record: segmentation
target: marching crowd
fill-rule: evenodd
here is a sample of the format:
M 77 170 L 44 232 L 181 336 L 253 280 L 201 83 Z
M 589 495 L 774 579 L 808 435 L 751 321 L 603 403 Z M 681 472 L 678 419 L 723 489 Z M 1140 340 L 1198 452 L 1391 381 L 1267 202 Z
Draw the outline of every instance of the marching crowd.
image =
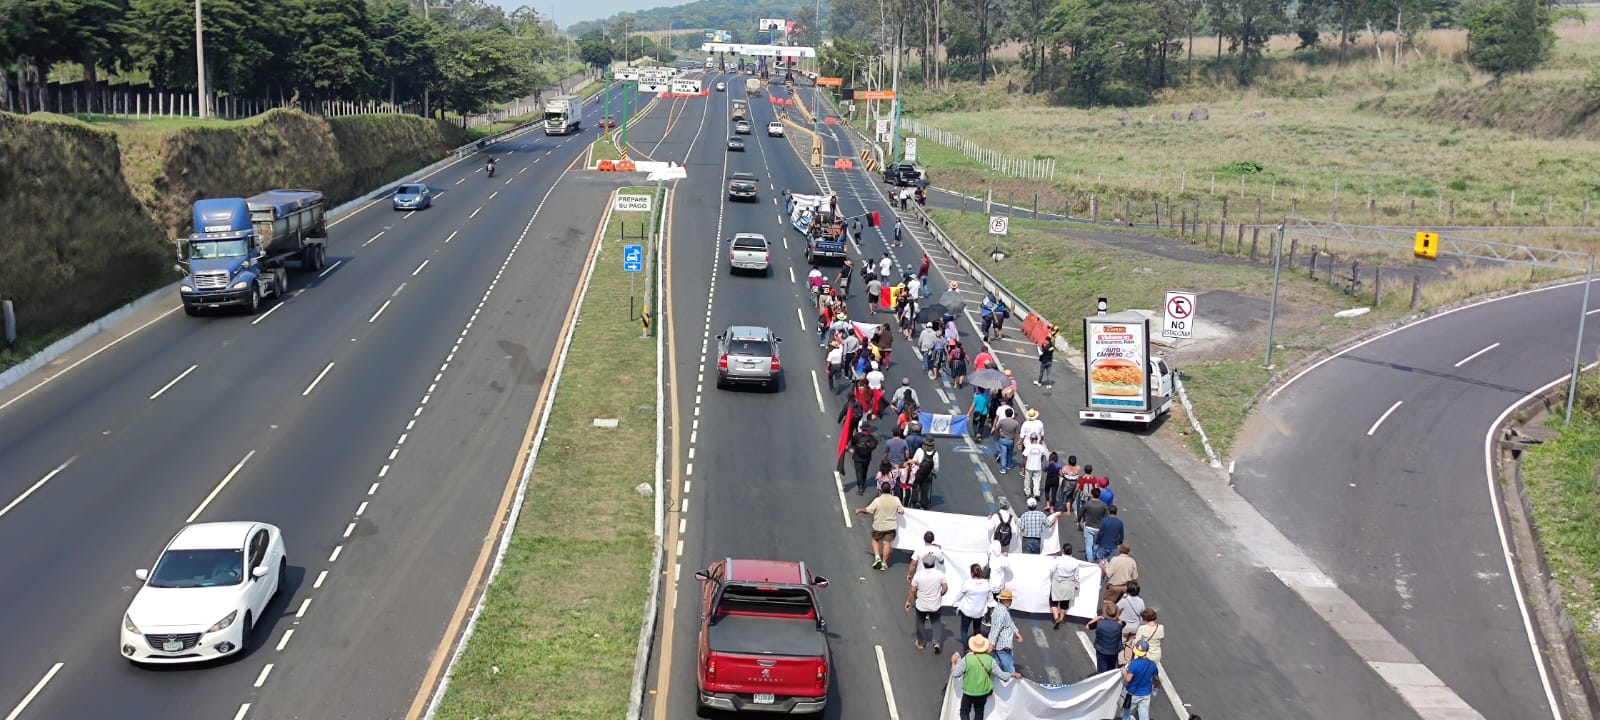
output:
M 877 496 L 855 513 L 871 516 L 872 567 L 883 572 L 890 566 L 898 519 L 904 508 L 930 509 L 936 504 L 931 486 L 941 470 L 938 445 L 919 422 L 920 400 L 908 376 L 886 389 L 897 334 L 917 348 L 923 372 L 960 390 L 972 385 L 967 427 L 974 440 L 990 439 L 1000 475 L 1021 468 L 1026 508 L 1018 514 L 1003 496 L 988 519 L 992 542 L 986 565 L 973 564 L 961 584 L 955 610 L 960 620 L 959 641 L 969 652 L 951 655 L 951 677 L 962 684 L 961 718 L 981 718 L 995 679 L 1018 678 L 1012 651 L 1024 639 L 1009 611 L 1014 599 L 1009 554 L 1015 538 L 1023 553 L 1040 554 L 1050 527 L 1063 539 L 1049 578 L 1051 614 L 1056 631 L 1068 620 L 1067 609 L 1095 565 L 1102 580 L 1097 614 L 1084 625 L 1093 636 L 1097 673 L 1120 668 L 1125 688 L 1123 717 L 1148 720 L 1150 700 L 1156 687 L 1166 628 L 1142 598 L 1138 570 L 1108 477 L 1095 474 L 1093 466 L 1051 449 L 1037 408 L 1019 412 L 1016 378 L 1010 370 L 999 370 L 987 342 L 1001 336 L 1009 311 L 997 296 L 987 295 L 980 308 L 980 339 L 970 363 L 955 321 L 961 310 L 957 281 L 925 314 L 921 303 L 930 297 L 928 256 L 923 256 L 918 272 L 893 276 L 893 259 L 887 254 L 859 270 L 873 315 L 892 312 L 895 322 L 855 322 L 845 305 L 856 270 L 848 260 L 833 283 L 815 266 L 806 279 L 818 313 L 817 330 L 829 391 L 845 397 L 837 419 L 841 424 L 837 469 L 843 474 L 848 459 L 858 496 L 874 486 Z M 908 567 L 906 609 L 915 613 L 916 648 L 941 652 L 947 635 L 940 616 L 949 587 L 945 556 L 930 531 Z M 1056 327 L 1039 347 L 1040 375 L 1034 385 L 1050 385 Z M 1083 560 L 1074 557 L 1071 540 L 1082 535 Z

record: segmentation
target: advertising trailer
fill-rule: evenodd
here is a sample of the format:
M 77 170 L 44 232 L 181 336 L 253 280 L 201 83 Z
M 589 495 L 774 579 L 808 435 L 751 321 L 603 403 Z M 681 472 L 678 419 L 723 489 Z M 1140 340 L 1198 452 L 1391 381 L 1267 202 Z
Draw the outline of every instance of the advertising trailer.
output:
M 1172 372 L 1163 358 L 1150 356 L 1149 319 L 1138 313 L 1129 311 L 1084 318 L 1085 407 L 1079 412 L 1079 419 L 1149 423 L 1170 410 L 1173 383 Z

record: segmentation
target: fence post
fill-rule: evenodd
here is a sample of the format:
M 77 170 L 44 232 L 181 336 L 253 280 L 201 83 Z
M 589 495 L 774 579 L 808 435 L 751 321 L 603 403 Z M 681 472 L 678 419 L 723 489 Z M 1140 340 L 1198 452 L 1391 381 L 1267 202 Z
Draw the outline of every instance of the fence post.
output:
M 1038 194 L 1036 191 L 1033 195 L 1033 219 L 1037 220 L 1039 216 L 1038 201 Z
M 1410 309 L 1414 311 L 1420 307 L 1421 297 L 1420 298 L 1421 288 L 1421 282 L 1420 275 L 1413 275 L 1413 281 L 1410 305 Z
M 16 322 L 13 301 L 8 299 L 0 302 L 0 313 L 3 317 L 4 339 L 7 345 L 14 343 L 17 336 Z
M 1288 256 L 1286 264 L 1292 267 L 1293 262 L 1297 249 L 1298 238 L 1291 238 L 1288 250 Z
M 1447 224 L 1454 224 L 1454 218 L 1456 210 L 1456 201 L 1452 199 L 1449 204 L 1449 212 Z M 1586 212 L 1587 210 L 1587 200 L 1586 202 Z
M 1408 221 L 1414 223 L 1415 219 L 1416 211 L 1416 199 L 1412 198 L 1410 202 L 1410 211 Z
M 1228 217 L 1228 196 L 1223 196 L 1221 200 L 1222 202 L 1222 222 L 1225 224 Z
M 1297 208 L 1298 198 L 1291 198 L 1291 211 L 1290 215 L 1293 216 L 1298 217 L 1299 213 Z
M 1237 238 L 1236 242 L 1235 255 L 1242 254 L 1242 247 L 1245 231 L 1245 226 L 1241 223 L 1237 225 Z
M 1097 196 L 1091 194 L 1089 202 L 1089 207 L 1091 220 L 1096 222 L 1099 220 L 1098 215 L 1098 211 L 1099 209 Z
M 1257 254 L 1258 245 L 1260 230 L 1260 226 L 1255 226 L 1252 231 L 1252 240 L 1248 258 L 1251 263 L 1255 262 Z
M 1205 230 L 1204 243 L 1208 248 L 1212 233 L 1212 221 L 1208 218 L 1205 222 Z
M 1180 237 L 1186 237 L 1188 233 L 1188 224 L 1189 218 L 1187 209 L 1183 209 L 1180 214 Z
M 1374 297 L 1373 306 L 1375 309 L 1381 305 L 1381 290 L 1382 286 L 1381 281 L 1381 265 L 1374 265 Z
M 1259 225 L 1261 223 L 1262 207 L 1262 200 L 1258 197 L 1255 202 L 1255 223 Z
M 1336 253 L 1329 251 L 1327 255 L 1329 259 L 1328 266 L 1328 271 L 1326 275 L 1327 282 L 1331 286 L 1335 286 L 1337 277 L 1336 270 L 1337 257 Z
M 1218 252 L 1220 253 L 1224 252 L 1227 222 L 1225 215 L 1224 218 L 1219 222 L 1218 243 Z
M 1317 265 L 1317 260 L 1320 253 L 1320 248 L 1313 247 L 1310 253 L 1308 266 L 1309 268 L 1309 279 L 1315 282 L 1316 278 L 1315 274 Z

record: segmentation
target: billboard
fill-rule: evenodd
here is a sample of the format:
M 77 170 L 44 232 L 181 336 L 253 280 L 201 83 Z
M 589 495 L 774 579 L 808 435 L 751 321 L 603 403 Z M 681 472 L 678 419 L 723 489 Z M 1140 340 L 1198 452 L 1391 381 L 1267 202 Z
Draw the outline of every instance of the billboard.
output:
M 816 57 L 816 50 L 812 47 L 781 46 L 775 45 L 726 43 L 703 43 L 700 49 L 705 52 L 716 52 L 755 57 L 776 57 L 809 58 Z
M 704 33 L 706 42 L 727 43 L 732 42 L 732 36 L 731 32 L 724 30 L 708 30 Z
M 765 34 L 769 38 L 761 44 L 785 44 L 788 40 L 788 35 L 792 24 L 785 19 L 777 18 L 763 18 L 758 21 L 758 35 Z
M 1149 408 L 1149 384 L 1146 376 L 1149 370 L 1148 319 L 1136 313 L 1126 312 L 1085 318 L 1086 407 L 1091 410 L 1144 411 Z

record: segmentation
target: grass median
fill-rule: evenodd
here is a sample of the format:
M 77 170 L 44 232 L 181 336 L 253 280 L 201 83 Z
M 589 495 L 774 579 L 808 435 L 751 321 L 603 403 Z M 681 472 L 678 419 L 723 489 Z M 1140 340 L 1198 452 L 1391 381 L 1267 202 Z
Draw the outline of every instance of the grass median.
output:
M 488 589 L 475 633 L 456 666 L 437 716 L 444 720 L 488 720 L 498 718 L 620 718 L 627 712 L 637 642 L 650 582 L 654 497 L 642 497 L 633 490 L 641 483 L 655 486 L 656 340 L 640 338 L 640 323 L 630 317 L 630 274 L 622 271 L 622 243 L 636 243 L 646 213 L 612 213 L 577 322 L 551 414 L 526 492 L 523 510 L 499 575 Z M 596 428 L 594 419 L 617 418 L 616 428 Z M 651 193 L 650 188 L 633 188 L 622 192 Z
M 1521 467 L 1545 555 L 1561 587 L 1563 602 L 1581 643 L 1588 666 L 1593 669 L 1600 658 L 1600 607 L 1595 590 L 1600 586 L 1600 485 L 1597 481 L 1600 460 L 1600 376 L 1590 372 L 1583 377 L 1571 422 L 1563 422 L 1558 412 L 1544 421 L 1546 426 L 1559 432 L 1555 439 L 1531 447 L 1521 458 Z

